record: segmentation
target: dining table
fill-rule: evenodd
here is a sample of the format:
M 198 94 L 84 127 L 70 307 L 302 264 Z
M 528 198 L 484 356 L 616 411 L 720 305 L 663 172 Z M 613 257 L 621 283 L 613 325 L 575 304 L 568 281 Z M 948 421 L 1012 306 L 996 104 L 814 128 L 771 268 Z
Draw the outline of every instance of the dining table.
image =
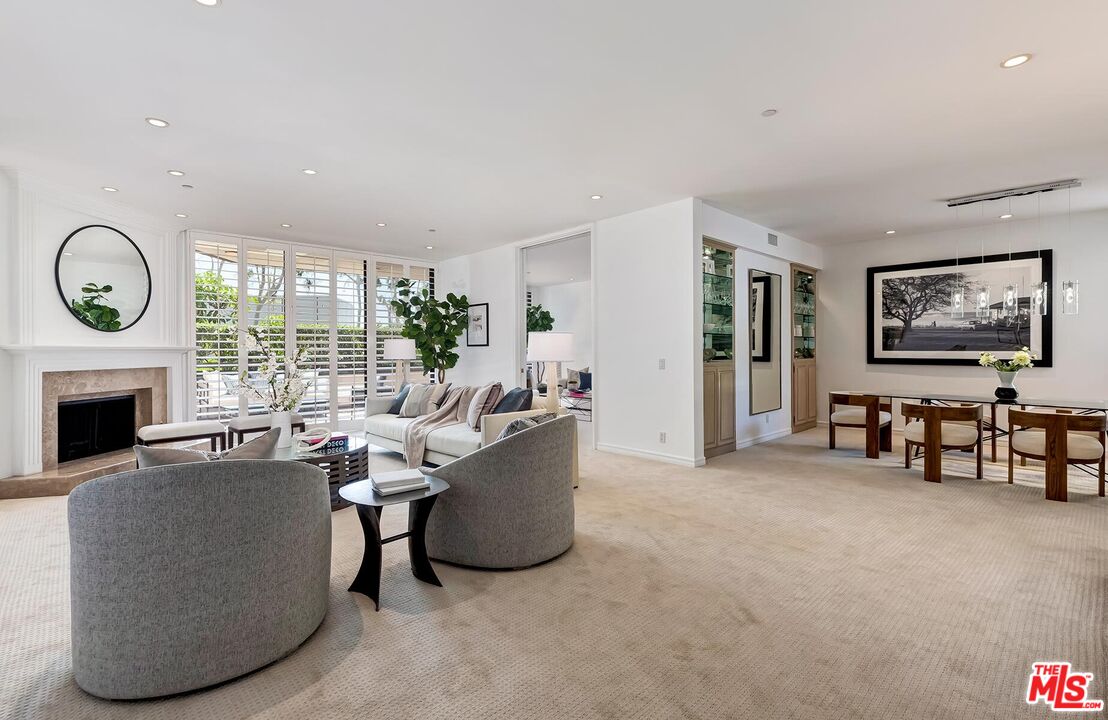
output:
M 1079 414 L 1108 413 L 1108 400 L 1094 399 L 1080 399 L 1031 396 L 1020 396 L 1013 400 L 1001 400 L 990 394 L 985 394 L 950 392 L 922 392 L 918 390 L 894 389 L 890 390 L 871 390 L 831 391 L 835 393 L 848 393 L 868 395 L 901 400 L 917 400 L 922 404 L 978 404 L 988 407 L 989 418 L 983 421 L 983 426 L 989 433 L 988 439 L 990 443 L 991 461 L 997 462 L 997 437 L 1007 436 L 1010 432 L 1000 427 L 997 422 L 997 413 L 998 407 L 1008 406 L 1022 409 L 1029 407 L 1062 408 L 1074 410 Z

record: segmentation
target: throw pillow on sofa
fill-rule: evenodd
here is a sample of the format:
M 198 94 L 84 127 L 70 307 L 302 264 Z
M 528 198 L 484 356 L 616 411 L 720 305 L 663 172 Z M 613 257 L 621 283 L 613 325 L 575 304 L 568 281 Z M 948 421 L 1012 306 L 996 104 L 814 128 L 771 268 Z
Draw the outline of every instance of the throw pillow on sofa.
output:
M 435 386 L 427 384 L 416 384 L 411 387 L 402 407 L 399 417 L 406 418 L 414 418 L 427 414 L 428 403 L 431 396 L 435 389 Z
M 490 414 L 498 414 L 519 412 L 532 409 L 532 400 L 533 394 L 531 390 L 517 387 L 505 394 Z
M 451 383 L 445 382 L 435 385 L 428 401 L 428 412 L 432 412 L 439 409 L 449 393 Z
M 498 441 L 558 417 L 556 413 L 545 413 L 524 418 L 519 418 L 510 422 L 499 434 L 495 440 Z
M 481 387 L 474 395 L 469 405 L 466 420 L 468 425 L 475 431 L 480 431 L 480 417 L 490 414 L 499 402 L 503 394 L 503 388 L 501 383 L 497 382 Z
M 280 432 L 280 428 L 273 428 L 262 435 L 233 448 L 220 452 L 211 452 L 188 449 L 160 447 L 152 447 L 140 445 L 134 446 L 138 469 L 160 466 L 211 461 L 243 459 L 274 459 Z
M 412 386 L 410 383 L 405 383 L 401 389 L 394 398 L 387 412 L 388 414 L 399 415 L 406 399 Z

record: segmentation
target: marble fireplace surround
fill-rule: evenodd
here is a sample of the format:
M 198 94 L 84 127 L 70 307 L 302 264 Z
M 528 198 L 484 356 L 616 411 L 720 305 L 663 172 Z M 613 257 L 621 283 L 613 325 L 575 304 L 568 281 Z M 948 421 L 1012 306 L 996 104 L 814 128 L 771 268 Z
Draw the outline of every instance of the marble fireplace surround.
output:
M 87 370 L 42 372 L 41 413 L 42 470 L 46 471 L 58 466 L 58 402 L 130 395 L 135 397 L 135 429 L 154 423 L 168 422 L 168 385 L 167 368 L 133 368 L 93 371 Z

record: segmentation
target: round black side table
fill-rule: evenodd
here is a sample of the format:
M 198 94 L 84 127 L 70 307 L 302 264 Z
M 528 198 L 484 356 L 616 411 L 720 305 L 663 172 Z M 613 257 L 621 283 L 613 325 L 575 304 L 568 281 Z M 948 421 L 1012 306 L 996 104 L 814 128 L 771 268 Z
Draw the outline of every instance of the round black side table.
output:
M 375 494 L 370 480 L 357 481 L 340 487 L 339 493 L 343 499 L 355 504 L 364 535 L 365 545 L 362 563 L 348 591 L 362 593 L 374 601 L 376 610 L 380 608 L 379 595 L 383 545 L 407 537 L 412 574 L 419 580 L 438 586 L 442 586 L 428 558 L 425 539 L 426 524 L 438 495 L 449 488 L 449 484 L 441 479 L 425 476 L 430 484 L 430 488 L 387 496 Z M 386 538 L 381 537 L 380 518 L 384 506 L 408 503 L 408 531 Z

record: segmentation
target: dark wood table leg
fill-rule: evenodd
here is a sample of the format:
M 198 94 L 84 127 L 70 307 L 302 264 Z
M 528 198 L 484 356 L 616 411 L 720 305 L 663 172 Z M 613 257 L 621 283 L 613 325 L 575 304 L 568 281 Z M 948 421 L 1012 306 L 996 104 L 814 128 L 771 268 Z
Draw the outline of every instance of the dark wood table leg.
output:
M 382 558 L 382 548 L 380 524 L 381 507 L 372 507 L 357 505 L 357 511 L 363 531 L 365 545 L 363 558 L 358 572 L 348 591 L 362 593 L 375 602 L 375 609 L 379 611 L 379 599 Z
M 428 558 L 425 537 L 427 523 L 432 509 L 437 499 L 437 494 L 422 499 L 414 501 L 409 504 L 409 529 L 408 542 L 410 559 L 413 575 L 420 580 L 436 586 L 442 586 Z

